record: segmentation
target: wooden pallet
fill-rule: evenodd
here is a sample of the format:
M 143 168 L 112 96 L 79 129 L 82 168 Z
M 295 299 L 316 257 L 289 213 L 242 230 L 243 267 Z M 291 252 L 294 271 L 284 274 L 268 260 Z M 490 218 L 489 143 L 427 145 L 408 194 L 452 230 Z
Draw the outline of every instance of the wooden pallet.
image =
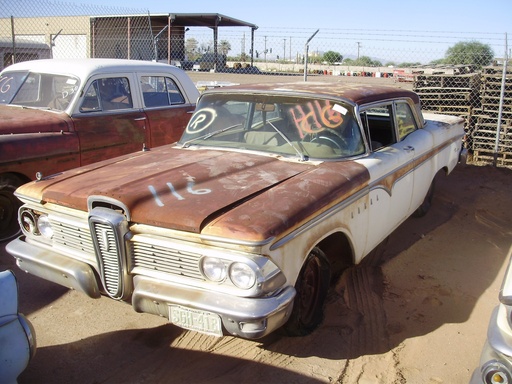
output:
M 477 150 L 473 152 L 473 162 L 484 162 L 488 163 L 489 162 L 493 163 L 496 156 L 496 164 L 504 166 L 512 166 L 512 152 L 499 152 L 495 154 L 493 150 Z
M 414 86 L 416 89 L 423 88 L 429 88 L 433 87 L 442 88 L 464 88 L 475 89 L 479 88 L 481 80 L 481 76 L 477 73 L 470 73 L 472 74 L 452 75 L 417 75 L 415 79 Z

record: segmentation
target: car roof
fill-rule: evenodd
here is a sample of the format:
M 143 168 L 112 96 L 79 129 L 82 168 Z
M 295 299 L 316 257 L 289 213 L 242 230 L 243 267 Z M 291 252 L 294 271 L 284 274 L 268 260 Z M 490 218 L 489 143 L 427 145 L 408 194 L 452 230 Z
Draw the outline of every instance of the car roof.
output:
M 360 105 L 392 99 L 409 98 L 416 104 L 420 103 L 419 96 L 414 92 L 396 87 L 375 85 L 351 84 L 339 82 L 325 82 L 321 81 L 306 82 L 274 83 L 248 84 L 217 88 L 203 92 L 206 94 L 213 93 L 254 93 L 269 94 L 267 93 L 295 96 L 333 98 L 342 99 L 356 105 Z
M 90 58 L 92 59 L 46 59 L 26 61 L 10 65 L 3 70 L 5 71 L 23 71 L 28 70 L 35 72 L 69 75 L 73 75 L 85 80 L 93 74 L 101 74 L 130 72 L 154 70 L 160 72 L 183 72 L 179 68 L 166 64 L 147 61 L 119 59 Z

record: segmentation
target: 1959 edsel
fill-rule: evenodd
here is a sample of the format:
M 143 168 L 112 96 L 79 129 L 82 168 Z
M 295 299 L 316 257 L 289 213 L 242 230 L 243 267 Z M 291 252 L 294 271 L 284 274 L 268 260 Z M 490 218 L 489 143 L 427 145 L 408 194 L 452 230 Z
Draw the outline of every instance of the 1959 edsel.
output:
M 134 310 L 163 316 L 180 327 L 219 336 L 228 334 L 256 340 L 281 327 L 289 335 L 307 335 L 320 324 L 330 279 L 339 276 L 345 267 L 359 262 L 411 214 L 425 215 L 432 200 L 434 176 L 439 172 L 451 173 L 462 153 L 463 119 L 451 116 L 422 114 L 417 94 L 397 88 L 303 82 L 291 84 L 269 84 L 220 88 L 203 93 L 180 142 L 73 170 L 21 186 L 15 194 L 25 203 L 18 212 L 23 235 L 6 246 L 22 270 L 98 298 L 103 295 L 132 303 Z

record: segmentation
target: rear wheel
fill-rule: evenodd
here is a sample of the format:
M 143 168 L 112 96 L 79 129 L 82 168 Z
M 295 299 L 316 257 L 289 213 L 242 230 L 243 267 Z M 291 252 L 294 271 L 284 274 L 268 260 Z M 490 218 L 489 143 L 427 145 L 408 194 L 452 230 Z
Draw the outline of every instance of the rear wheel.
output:
M 323 318 L 323 310 L 326 297 L 328 292 L 330 279 L 330 267 L 329 262 L 325 254 L 318 248 L 314 248 L 306 259 L 296 284 L 296 295 L 292 312 L 290 318 L 283 328 L 284 332 L 289 336 L 302 336 L 311 333 L 321 322 Z
M 20 233 L 20 229 L 17 218 L 18 209 L 21 205 L 21 202 L 13 195 L 16 188 L 23 184 L 23 181 L 14 175 L 9 174 L 5 175 L 0 175 L 0 242 L 8 240 L 14 237 Z

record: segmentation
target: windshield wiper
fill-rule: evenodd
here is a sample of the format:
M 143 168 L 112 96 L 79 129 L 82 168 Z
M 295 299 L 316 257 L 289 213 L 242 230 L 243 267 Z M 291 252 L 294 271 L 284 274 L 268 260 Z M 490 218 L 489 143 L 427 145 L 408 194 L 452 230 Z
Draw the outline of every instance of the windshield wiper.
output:
M 181 148 L 185 148 L 189 147 L 192 142 L 203 139 L 204 140 L 206 140 L 216 135 L 232 129 L 234 128 L 242 125 L 241 123 L 220 129 L 216 131 L 212 132 L 206 134 L 189 140 L 185 142 L 181 145 Z
M 267 123 L 287 142 L 296 152 L 300 159 L 300 161 L 306 161 L 308 160 L 308 156 L 307 156 L 303 153 L 289 140 L 287 136 L 276 127 L 272 122 L 268 121 Z

